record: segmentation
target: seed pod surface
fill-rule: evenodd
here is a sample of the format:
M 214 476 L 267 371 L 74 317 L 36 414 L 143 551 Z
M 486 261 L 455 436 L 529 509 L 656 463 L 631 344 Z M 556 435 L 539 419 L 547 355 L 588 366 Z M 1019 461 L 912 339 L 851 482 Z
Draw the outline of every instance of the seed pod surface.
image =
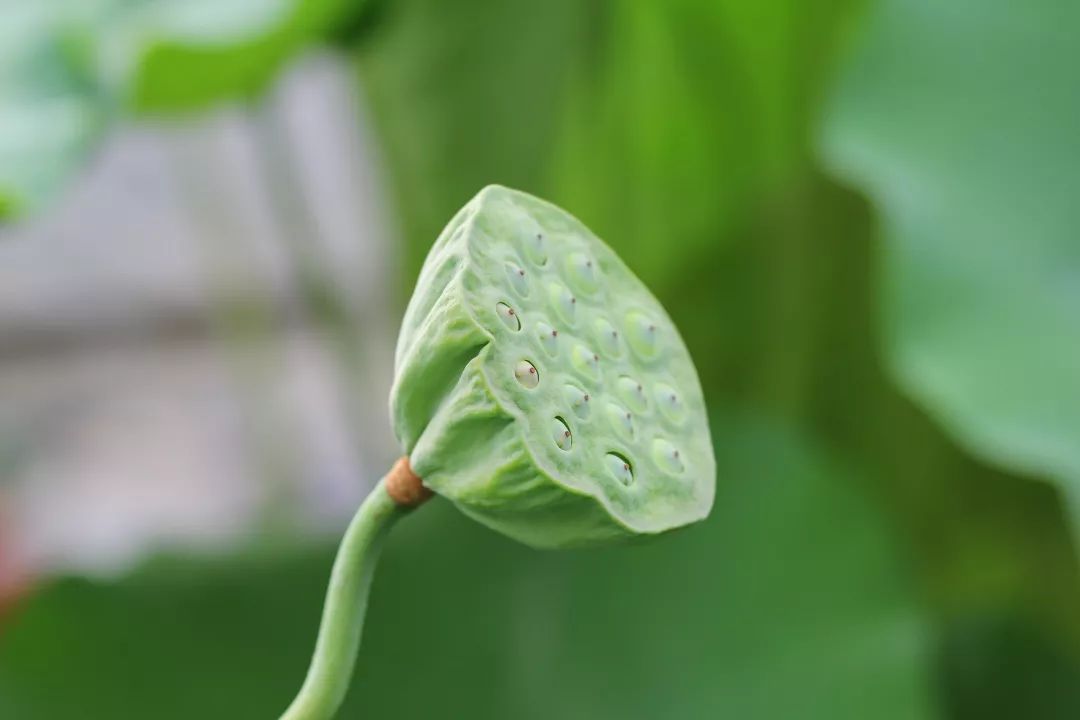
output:
M 455 216 L 431 249 L 406 312 L 397 348 L 391 406 L 395 431 L 416 472 L 432 490 L 454 502 L 466 514 L 511 537 L 537 547 L 591 545 L 643 534 L 656 534 L 703 519 L 712 507 L 715 467 L 700 382 L 685 345 L 660 304 L 611 249 L 568 213 L 531 195 L 489 185 Z

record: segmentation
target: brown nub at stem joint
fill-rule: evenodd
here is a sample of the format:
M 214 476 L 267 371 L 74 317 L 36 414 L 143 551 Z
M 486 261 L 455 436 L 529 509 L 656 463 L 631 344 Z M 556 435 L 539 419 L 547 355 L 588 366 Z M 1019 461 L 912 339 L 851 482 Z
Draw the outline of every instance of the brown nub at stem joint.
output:
M 402 456 L 395 463 L 386 477 L 385 485 L 387 494 L 399 505 L 406 507 L 416 507 L 422 504 L 433 495 L 433 491 L 423 485 L 421 479 L 412 470 L 407 456 Z

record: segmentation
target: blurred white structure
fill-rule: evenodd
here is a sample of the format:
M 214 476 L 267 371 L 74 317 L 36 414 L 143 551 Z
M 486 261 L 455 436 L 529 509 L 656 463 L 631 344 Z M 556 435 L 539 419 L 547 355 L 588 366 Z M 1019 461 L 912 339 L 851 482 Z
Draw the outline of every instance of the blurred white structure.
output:
M 46 216 L 0 235 L 0 516 L 7 545 L 0 553 L 38 571 L 114 572 L 125 568 L 149 551 L 245 541 L 269 527 L 326 528 L 343 522 L 395 455 L 386 409 L 396 319 L 393 245 L 371 133 L 356 92 L 356 73 L 335 56 L 319 55 L 301 59 L 266 100 L 255 108 L 232 107 L 180 121 L 120 127 L 67 197 Z

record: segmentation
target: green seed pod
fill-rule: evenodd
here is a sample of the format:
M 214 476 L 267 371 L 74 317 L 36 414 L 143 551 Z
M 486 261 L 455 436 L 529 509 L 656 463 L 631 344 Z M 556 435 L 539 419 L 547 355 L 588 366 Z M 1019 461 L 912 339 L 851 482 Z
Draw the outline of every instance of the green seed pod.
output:
M 715 465 L 700 384 L 688 351 L 661 305 L 613 252 L 570 214 L 527 194 L 489 185 L 458 213 L 435 243 L 423 267 L 399 336 L 391 401 L 394 429 L 423 483 L 480 522 L 535 547 L 560 547 L 595 544 L 643 534 L 656 534 L 703 519 L 710 510 L 714 497 Z
M 395 431 L 406 452 L 362 504 L 344 536 L 333 567 L 315 651 L 303 686 L 280 720 L 329 720 L 340 706 L 352 676 L 375 561 L 389 528 L 435 491 L 484 524 L 535 547 L 581 546 L 659 533 L 703 519 L 713 503 L 715 466 L 700 383 L 684 344 L 660 304 L 606 245 L 569 214 L 528 194 L 490 185 L 457 214 L 432 247 L 407 310 L 397 347 L 391 405 Z

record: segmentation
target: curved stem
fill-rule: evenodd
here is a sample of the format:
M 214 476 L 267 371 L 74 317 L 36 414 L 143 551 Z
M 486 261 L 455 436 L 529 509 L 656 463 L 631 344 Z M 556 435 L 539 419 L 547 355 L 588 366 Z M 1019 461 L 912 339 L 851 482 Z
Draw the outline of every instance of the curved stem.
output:
M 343 701 L 351 679 L 360 640 L 372 577 L 385 537 L 398 519 L 409 512 L 409 508 L 396 503 L 387 493 L 385 477 L 375 487 L 361 505 L 343 537 L 333 566 L 314 654 L 305 681 L 297 696 L 282 716 L 280 720 L 330 720 Z

